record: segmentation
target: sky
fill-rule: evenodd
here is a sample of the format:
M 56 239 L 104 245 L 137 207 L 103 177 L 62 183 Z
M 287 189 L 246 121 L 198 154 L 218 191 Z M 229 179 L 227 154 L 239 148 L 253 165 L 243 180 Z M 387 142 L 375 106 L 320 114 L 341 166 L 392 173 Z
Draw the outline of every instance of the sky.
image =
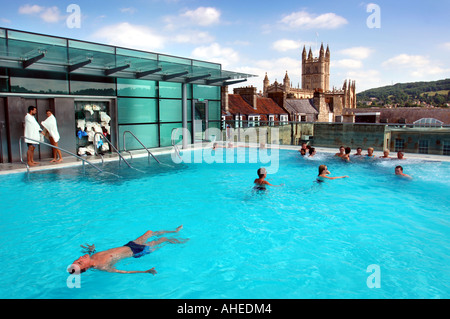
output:
M 282 82 L 287 71 L 293 87 L 301 86 L 301 55 L 304 46 L 318 56 L 320 45 L 329 46 L 331 54 L 330 86 L 340 89 L 346 79 L 356 81 L 356 91 L 361 92 L 368 89 L 399 83 L 437 80 L 450 78 L 450 23 L 448 19 L 450 0 L 410 1 L 376 0 L 372 2 L 364 2 L 360 0 L 331 1 L 319 0 L 238 1 L 174 0 L 135 0 L 128 1 L 104 0 L 22 0 L 10 1 L 0 0 L 0 27 L 64 37 L 219 63 L 224 70 L 248 73 L 258 76 L 232 87 L 253 85 L 261 92 L 266 72 L 272 84 L 275 80 Z

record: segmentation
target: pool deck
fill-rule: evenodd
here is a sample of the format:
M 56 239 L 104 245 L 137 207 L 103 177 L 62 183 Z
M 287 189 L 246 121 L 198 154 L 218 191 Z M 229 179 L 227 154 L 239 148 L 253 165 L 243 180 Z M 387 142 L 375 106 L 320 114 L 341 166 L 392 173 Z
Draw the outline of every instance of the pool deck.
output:
M 81 164 L 84 162 L 73 156 L 63 156 L 63 161 L 59 163 L 50 163 L 51 158 L 43 159 L 39 160 L 40 164 L 29 168 L 30 172 L 43 170 L 56 169 L 83 165 Z M 25 164 L 20 162 L 16 162 L 14 163 L 6 163 L 0 164 L 0 175 L 28 172 Z M 422 154 L 405 153 L 405 159 L 411 159 L 432 161 L 445 162 L 450 162 L 450 156 Z M 164 147 L 160 148 L 149 149 L 155 156 L 172 153 L 175 149 L 172 147 Z M 88 161 L 94 165 L 101 166 L 102 160 L 100 156 L 82 156 Z M 316 147 L 316 153 L 329 153 L 333 154 L 338 152 L 338 148 L 328 148 Z M 119 160 L 119 156 L 114 153 L 103 155 L 103 161 L 108 162 Z M 190 144 L 188 149 L 193 149 L 210 148 L 212 143 L 204 143 L 202 144 Z M 138 158 L 148 156 L 148 153 L 144 150 L 139 150 L 137 151 L 132 151 L 132 158 Z M 299 150 L 301 146 L 279 145 L 279 149 L 294 150 Z M 130 161 L 130 154 L 120 154 L 128 161 Z M 375 151 L 374 154 L 378 157 L 382 155 L 381 151 Z M 258 145 L 254 143 L 249 143 L 249 147 L 257 147 Z M 365 154 L 367 150 L 363 150 L 363 154 Z M 238 143 L 238 145 L 243 145 L 243 143 Z M 84 164 L 88 167 L 89 167 L 89 164 Z M 395 153 L 390 153 L 395 156 Z M 352 154 L 355 152 L 353 149 Z

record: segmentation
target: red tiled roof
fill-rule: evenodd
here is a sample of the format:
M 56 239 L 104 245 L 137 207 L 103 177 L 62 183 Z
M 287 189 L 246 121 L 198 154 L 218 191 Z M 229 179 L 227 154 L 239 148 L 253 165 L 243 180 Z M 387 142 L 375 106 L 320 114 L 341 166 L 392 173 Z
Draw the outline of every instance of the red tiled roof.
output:
M 271 99 L 262 97 L 257 97 L 257 108 L 255 109 L 251 106 L 245 98 L 238 94 L 229 94 L 228 97 L 229 109 L 229 113 L 234 114 L 250 115 L 255 114 L 261 115 L 278 114 L 286 114 L 288 113 Z M 225 110 L 223 110 L 223 114 L 225 114 Z

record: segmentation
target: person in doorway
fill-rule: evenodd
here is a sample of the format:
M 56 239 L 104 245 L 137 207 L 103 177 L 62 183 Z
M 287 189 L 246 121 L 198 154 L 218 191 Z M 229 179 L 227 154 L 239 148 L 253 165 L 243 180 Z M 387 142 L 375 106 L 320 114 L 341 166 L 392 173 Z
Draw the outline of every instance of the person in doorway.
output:
M 138 258 L 155 251 L 167 243 L 178 244 L 184 243 L 189 239 L 183 239 L 179 240 L 174 238 L 170 238 L 162 237 L 159 239 L 148 242 L 147 241 L 150 237 L 163 235 L 169 233 L 177 233 L 184 227 L 181 225 L 173 231 L 158 231 L 154 232 L 149 230 L 135 240 L 129 242 L 123 246 L 115 248 L 109 249 L 105 251 L 95 253 L 95 245 L 80 246 L 83 248 L 87 249 L 88 254 L 82 256 L 73 262 L 71 266 L 68 268 L 68 272 L 72 274 L 77 272 L 82 273 L 92 268 L 108 272 L 127 274 L 136 273 L 152 273 L 153 275 L 157 273 L 154 267 L 148 270 L 142 271 L 125 271 L 116 269 L 114 266 L 120 260 L 131 257 Z
M 52 113 L 51 110 L 46 110 L 47 118 L 45 121 L 41 122 L 42 125 L 45 129 L 43 133 L 44 136 L 48 136 L 48 138 L 52 146 L 58 147 L 58 141 L 60 140 L 60 136 L 58 131 L 57 122 L 55 117 Z M 63 161 L 61 151 L 58 149 L 54 148 L 52 149 L 53 153 L 53 158 L 50 162 L 59 162 Z
M 38 109 L 34 106 L 28 106 L 28 112 L 25 117 L 24 137 L 28 147 L 27 154 L 27 163 L 29 167 L 34 166 L 40 164 L 34 160 L 34 155 L 35 145 L 39 144 L 40 137 L 39 133 L 41 130 L 41 128 L 35 117 Z

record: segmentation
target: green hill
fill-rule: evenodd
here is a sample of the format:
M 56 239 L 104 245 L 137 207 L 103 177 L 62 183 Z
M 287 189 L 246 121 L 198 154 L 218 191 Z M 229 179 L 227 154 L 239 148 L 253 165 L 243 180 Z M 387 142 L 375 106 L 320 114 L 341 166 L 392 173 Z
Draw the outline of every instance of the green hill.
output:
M 357 94 L 357 101 L 358 107 L 363 107 L 367 106 L 367 101 L 373 101 L 374 105 L 397 104 L 400 106 L 417 106 L 418 102 L 422 105 L 428 104 L 438 107 L 447 107 L 447 103 L 450 103 L 450 79 L 436 81 L 424 82 L 400 83 L 393 85 L 370 89 Z

